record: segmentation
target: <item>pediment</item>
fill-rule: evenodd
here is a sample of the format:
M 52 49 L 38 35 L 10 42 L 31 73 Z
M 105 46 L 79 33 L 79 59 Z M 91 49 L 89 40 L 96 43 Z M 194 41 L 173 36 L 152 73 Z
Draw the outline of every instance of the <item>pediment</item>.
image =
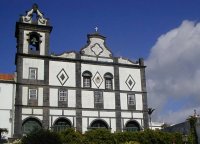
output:
M 105 37 L 100 35 L 97 33 L 89 35 L 88 36 L 88 43 L 85 47 L 81 49 L 81 54 L 90 56 L 103 57 L 112 57 L 112 54 L 110 50 L 106 47 L 105 42 Z

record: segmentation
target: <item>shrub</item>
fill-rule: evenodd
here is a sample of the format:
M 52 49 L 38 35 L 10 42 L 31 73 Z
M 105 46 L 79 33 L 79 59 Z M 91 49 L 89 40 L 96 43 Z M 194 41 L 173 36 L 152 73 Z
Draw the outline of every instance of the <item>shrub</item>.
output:
M 82 134 L 80 134 L 80 133 L 75 131 L 74 129 L 70 128 L 68 129 L 67 129 L 64 131 L 60 133 L 61 139 L 64 144 L 81 144 L 82 142 L 82 138 L 83 140 Z
M 33 132 L 22 138 L 22 144 L 62 144 L 62 142 L 60 138 L 58 133 L 52 132 L 48 130 L 41 129 L 41 130 Z
M 94 129 L 96 130 L 91 130 L 86 132 L 84 135 L 84 139 L 83 143 L 86 144 L 115 144 L 115 140 L 113 136 L 109 130 L 105 129 Z

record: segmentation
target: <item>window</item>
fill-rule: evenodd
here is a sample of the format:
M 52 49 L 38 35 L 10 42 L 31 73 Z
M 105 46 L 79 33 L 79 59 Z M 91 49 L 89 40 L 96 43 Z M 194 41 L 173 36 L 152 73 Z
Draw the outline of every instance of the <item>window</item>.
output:
M 59 93 L 59 101 L 67 101 L 67 91 L 65 90 L 60 90 Z
M 25 121 L 22 126 L 22 130 L 23 134 L 28 134 L 32 132 L 33 131 L 40 130 L 42 128 L 42 124 L 40 123 L 41 122 L 34 118 L 30 118 L 26 120 Z
M 97 103 L 103 103 L 103 93 L 100 91 L 94 91 L 94 102 Z
M 64 118 L 60 118 L 57 120 L 56 121 L 53 127 L 52 127 L 55 132 L 60 132 L 66 130 L 66 129 L 71 127 L 72 125 L 70 121 L 68 119 Z
M 84 71 L 82 75 L 83 77 L 83 87 L 90 88 L 91 86 L 91 79 L 92 75 L 91 72 L 87 71 Z
M 39 46 L 41 41 L 40 40 L 40 35 L 39 34 L 35 32 L 32 32 L 28 34 L 29 36 L 28 43 L 29 41 L 29 47 L 31 51 L 39 51 Z
M 101 120 L 96 120 L 92 122 L 90 128 L 93 129 L 104 128 L 108 129 L 109 128 L 107 123 L 105 121 Z
M 136 131 L 140 131 L 140 124 L 139 126 L 138 122 L 132 120 L 128 122 L 127 123 L 125 126 L 126 131 L 133 131 L 131 132 Z
M 113 75 L 111 73 L 107 73 L 104 75 L 105 83 L 105 89 L 113 89 L 112 83 Z
M 35 68 L 29 68 L 29 79 L 37 79 L 37 69 Z
M 135 105 L 135 95 L 133 94 L 128 94 L 128 105 Z
M 29 99 L 35 100 L 36 98 L 37 100 L 37 89 L 29 89 Z

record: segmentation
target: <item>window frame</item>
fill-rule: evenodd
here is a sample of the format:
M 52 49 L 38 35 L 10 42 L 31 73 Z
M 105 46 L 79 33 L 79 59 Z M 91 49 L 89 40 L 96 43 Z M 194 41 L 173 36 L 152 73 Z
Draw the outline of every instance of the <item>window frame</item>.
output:
M 94 103 L 97 104 L 103 104 L 103 92 L 101 91 L 94 91 Z
M 137 105 L 136 104 L 135 94 L 127 94 L 127 104 L 131 106 Z M 130 98 L 131 98 L 131 99 L 130 100 Z
M 29 100 L 37 100 L 38 98 L 38 90 L 35 88 L 29 88 Z M 31 91 L 35 91 L 35 94 L 31 94 Z M 33 96 L 30 95 L 35 95 L 35 99 Z
M 113 75 L 110 73 L 108 72 L 104 74 L 105 84 L 105 89 L 110 90 L 114 89 L 113 88 Z M 111 83 L 108 83 L 109 82 Z
M 89 71 L 85 71 L 82 73 L 83 81 L 83 87 L 86 88 L 91 88 L 92 86 L 91 80 L 92 76 L 92 73 Z
M 67 102 L 68 100 L 68 92 L 69 91 L 65 90 L 62 89 L 58 91 L 58 101 L 61 102 Z M 61 97 L 61 94 L 65 94 L 65 96 L 62 95 Z M 62 98 L 64 99 L 61 99 Z
M 37 80 L 38 69 L 33 67 L 29 67 L 29 79 L 33 80 Z M 32 71 L 34 71 L 34 77 L 31 76 L 33 76 L 32 73 L 33 75 Z

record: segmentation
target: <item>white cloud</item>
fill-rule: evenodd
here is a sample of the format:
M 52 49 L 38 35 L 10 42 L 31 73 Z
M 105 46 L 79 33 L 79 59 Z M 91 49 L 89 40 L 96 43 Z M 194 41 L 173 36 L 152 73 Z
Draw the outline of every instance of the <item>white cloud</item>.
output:
M 189 21 L 183 21 L 179 27 L 174 29 L 159 37 L 155 45 L 152 47 L 150 55 L 146 61 L 147 69 L 147 79 L 148 95 L 149 107 L 157 108 L 154 115 L 154 120 L 163 120 L 163 121 L 176 123 L 177 122 L 184 121 L 187 115 L 192 115 L 195 108 L 199 106 L 200 100 L 200 23 L 197 23 Z M 177 102 L 177 106 L 179 104 L 179 100 L 182 104 L 179 109 L 176 105 L 169 105 L 170 103 Z

